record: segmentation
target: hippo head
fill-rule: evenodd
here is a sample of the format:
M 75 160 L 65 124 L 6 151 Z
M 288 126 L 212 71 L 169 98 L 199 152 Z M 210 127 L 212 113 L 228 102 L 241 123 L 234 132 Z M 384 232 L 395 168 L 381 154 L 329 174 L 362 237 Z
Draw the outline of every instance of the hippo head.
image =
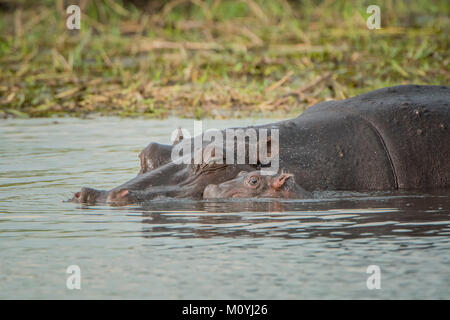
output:
M 235 179 L 219 184 L 211 184 L 206 187 L 203 193 L 203 198 L 251 198 L 253 197 L 272 198 L 301 199 L 311 197 L 309 193 L 297 185 L 292 174 L 284 173 L 273 175 L 263 175 L 258 171 L 241 171 Z
M 255 166 L 244 164 L 240 165 L 236 164 L 226 164 L 223 158 L 224 154 L 216 155 L 215 150 L 212 146 L 206 146 L 195 152 L 202 153 L 203 162 L 199 163 L 178 163 L 171 161 L 155 169 L 139 174 L 134 178 L 127 182 L 109 191 L 90 189 L 92 188 L 82 188 L 80 192 L 77 192 L 71 200 L 73 202 L 90 204 L 99 203 L 107 203 L 113 205 L 123 205 L 132 204 L 164 197 L 181 198 L 201 199 L 206 186 L 212 183 L 221 183 L 233 179 L 241 170 L 256 170 Z

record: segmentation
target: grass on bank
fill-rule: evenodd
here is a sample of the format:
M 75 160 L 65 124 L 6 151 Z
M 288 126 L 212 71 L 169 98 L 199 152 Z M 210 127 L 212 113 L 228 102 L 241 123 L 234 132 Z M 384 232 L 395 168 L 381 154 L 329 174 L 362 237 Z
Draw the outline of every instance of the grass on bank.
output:
M 448 84 L 450 79 L 449 60 L 449 1 L 384 1 L 381 5 L 381 30 L 369 30 L 366 25 L 368 1 L 334 1 L 194 0 L 146 1 L 90 0 L 70 1 L 81 5 L 81 30 L 67 30 L 66 25 L 66 2 L 61 0 L 37 2 L 0 0 L 0 116 L 35 117 L 62 115 L 85 116 L 92 113 L 107 115 L 161 117 L 172 115 L 194 118 L 210 117 L 219 118 L 250 116 L 276 117 L 297 115 L 308 106 L 329 99 L 342 99 L 375 89 L 398 84 Z

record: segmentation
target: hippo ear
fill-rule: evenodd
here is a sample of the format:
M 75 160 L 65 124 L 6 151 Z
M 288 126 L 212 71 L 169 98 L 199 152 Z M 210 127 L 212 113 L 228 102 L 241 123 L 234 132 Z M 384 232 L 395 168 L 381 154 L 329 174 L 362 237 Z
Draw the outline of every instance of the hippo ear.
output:
M 272 157 L 271 150 L 272 152 L 271 143 L 272 137 L 270 136 L 268 136 L 266 141 L 267 145 L 266 144 L 267 155 L 268 157 Z
M 258 164 L 263 165 L 267 165 L 277 158 L 279 157 L 279 143 L 278 139 L 272 141 L 272 136 L 270 135 L 271 136 L 267 136 L 267 138 L 263 140 L 259 140 L 257 146 L 257 150 Z
M 179 127 L 178 130 L 177 135 L 173 142 L 173 146 L 181 142 L 184 138 L 181 127 Z
M 215 152 L 215 148 L 213 148 L 209 145 L 204 148 L 203 147 L 202 154 L 203 157 L 202 162 L 203 164 L 207 164 L 211 162 L 215 157 L 216 153 Z
M 283 173 L 273 179 L 271 185 L 275 190 L 280 190 L 285 184 L 287 180 L 291 177 L 293 177 L 293 174 Z
M 125 189 L 122 190 L 121 189 L 117 195 L 117 197 L 122 198 L 128 194 L 129 192 L 129 190 Z
M 220 164 L 224 163 L 223 154 L 223 152 L 219 146 L 220 145 L 214 144 L 210 144 L 205 147 L 204 147 L 202 151 L 203 153 L 203 161 L 202 159 L 203 164 L 209 164 L 213 162 L 219 164 Z

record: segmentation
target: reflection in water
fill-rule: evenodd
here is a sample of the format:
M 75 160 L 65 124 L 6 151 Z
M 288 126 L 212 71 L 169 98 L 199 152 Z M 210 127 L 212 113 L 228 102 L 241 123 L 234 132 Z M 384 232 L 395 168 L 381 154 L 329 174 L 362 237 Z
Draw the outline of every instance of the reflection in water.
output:
M 422 193 L 316 193 L 314 200 L 269 201 L 261 199 L 217 201 L 196 201 L 168 199 L 128 207 L 86 206 L 64 202 L 84 185 L 106 190 L 128 180 L 138 172 L 138 152 L 150 142 L 168 143 L 170 134 L 178 126 L 192 128 L 192 121 L 176 119 L 160 121 L 103 118 L 94 120 L 60 119 L 6 120 L 0 126 L 0 298 L 74 298 L 237 299 L 384 298 L 450 298 L 450 292 L 450 205 L 449 190 Z M 66 269 L 71 264 L 79 265 L 83 274 L 82 289 L 76 292 L 65 289 Z M 368 290 L 366 268 L 373 264 L 380 266 L 382 273 L 382 290 Z M 206 122 L 205 128 L 220 128 L 252 124 L 252 120 Z
M 395 237 L 400 235 L 406 237 L 426 237 L 449 234 L 450 216 L 450 201 L 446 195 L 424 196 L 394 196 L 390 194 L 383 197 L 366 197 L 302 201 L 260 200 L 256 199 L 246 200 L 198 201 L 194 202 L 175 200 L 168 202 L 150 202 L 130 211 L 143 214 L 143 237 L 163 237 L 170 236 L 184 238 L 238 237 L 279 237 L 287 239 L 325 237 L 345 239 L 370 238 L 376 236 Z

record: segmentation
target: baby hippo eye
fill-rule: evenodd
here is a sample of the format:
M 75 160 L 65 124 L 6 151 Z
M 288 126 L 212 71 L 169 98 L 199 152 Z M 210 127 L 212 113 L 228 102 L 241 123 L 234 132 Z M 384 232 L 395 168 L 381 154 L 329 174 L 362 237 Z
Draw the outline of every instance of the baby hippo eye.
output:
M 259 177 L 257 176 L 251 176 L 251 177 L 247 179 L 247 183 L 251 186 L 254 187 L 258 185 L 259 181 Z

